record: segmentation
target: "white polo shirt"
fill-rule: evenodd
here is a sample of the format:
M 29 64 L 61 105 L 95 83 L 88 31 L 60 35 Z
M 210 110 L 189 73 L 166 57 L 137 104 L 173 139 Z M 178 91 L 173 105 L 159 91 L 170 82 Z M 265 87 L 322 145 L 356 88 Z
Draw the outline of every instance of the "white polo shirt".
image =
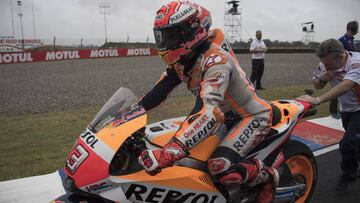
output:
M 341 96 L 339 97 L 340 105 L 340 110 L 343 112 L 354 112 L 360 110 L 360 52 L 347 52 L 347 59 L 345 65 L 341 68 L 337 70 L 334 70 L 334 78 L 329 81 L 332 87 L 333 87 L 342 82 L 344 79 L 351 80 L 356 83 L 355 87 Z M 324 64 L 320 62 L 318 67 L 314 70 L 313 79 L 320 78 L 326 71 Z
M 266 51 L 266 46 L 263 40 L 254 39 L 251 43 L 250 46 L 250 51 L 258 50 L 261 49 L 265 49 Z M 263 52 L 259 53 L 253 53 L 252 55 L 252 59 L 264 59 L 265 57 L 265 53 Z

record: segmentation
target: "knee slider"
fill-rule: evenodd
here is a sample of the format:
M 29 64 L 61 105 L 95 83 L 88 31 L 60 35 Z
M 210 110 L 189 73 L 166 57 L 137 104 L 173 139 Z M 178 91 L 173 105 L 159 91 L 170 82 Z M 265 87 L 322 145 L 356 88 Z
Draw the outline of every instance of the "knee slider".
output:
M 231 165 L 231 163 L 229 159 L 222 157 L 216 157 L 218 158 L 213 158 L 208 160 L 207 162 L 207 166 L 209 171 L 211 175 L 216 176 L 218 174 L 228 171 L 228 170 Z

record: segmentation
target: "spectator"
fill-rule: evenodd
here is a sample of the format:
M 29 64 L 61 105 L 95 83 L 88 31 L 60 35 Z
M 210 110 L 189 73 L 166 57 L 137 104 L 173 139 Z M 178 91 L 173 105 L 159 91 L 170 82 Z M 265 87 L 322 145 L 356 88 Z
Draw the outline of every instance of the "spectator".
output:
M 251 82 L 255 85 L 256 89 L 261 90 L 259 89 L 264 89 L 261 84 L 261 79 L 263 75 L 264 69 L 264 61 L 265 53 L 267 50 L 266 46 L 263 40 L 262 39 L 262 33 L 260 30 L 256 31 L 256 39 L 253 40 L 250 45 L 250 52 L 252 55 L 252 72 L 250 78 Z
M 321 96 L 315 98 L 305 94 L 297 99 L 305 101 L 315 104 L 323 103 L 339 97 L 342 121 L 345 132 L 339 146 L 342 158 L 341 165 L 342 174 L 336 187 L 336 191 L 345 191 L 349 189 L 349 183 L 354 182 L 357 178 L 358 161 L 359 155 L 358 155 L 360 139 L 360 57 L 360 53 L 356 52 L 350 52 L 346 51 L 341 43 L 335 39 L 329 39 L 321 43 L 318 48 L 316 53 L 320 60 L 319 67 L 314 71 L 313 80 L 313 84 L 315 88 L 320 89 L 326 86 L 327 82 L 330 82 L 332 88 Z
M 339 40 L 343 45 L 345 50 L 350 51 L 355 51 L 354 36 L 357 35 L 359 26 L 357 21 L 349 21 L 347 25 L 347 31 Z
M 343 45 L 345 50 L 350 51 L 355 51 L 354 37 L 358 32 L 358 22 L 356 21 L 350 21 L 347 25 L 347 31 L 339 40 Z M 338 107 L 338 99 L 336 98 L 330 101 L 330 110 L 331 116 L 337 119 L 340 119 L 341 116 L 340 115 Z

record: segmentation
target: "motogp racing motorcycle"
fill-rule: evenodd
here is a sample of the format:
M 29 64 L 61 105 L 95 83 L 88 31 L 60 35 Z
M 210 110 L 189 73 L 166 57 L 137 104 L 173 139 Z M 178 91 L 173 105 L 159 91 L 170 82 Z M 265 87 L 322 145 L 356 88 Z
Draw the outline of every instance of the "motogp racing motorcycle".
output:
M 51 202 L 118 202 L 122 203 L 139 202 L 181 202 L 198 203 L 253 202 L 260 186 L 250 187 L 246 185 L 234 187 L 226 187 L 218 183 L 208 174 L 206 161 L 221 141 L 216 135 L 210 136 L 189 151 L 189 155 L 155 176 L 149 176 L 138 162 L 138 157 L 144 149 L 151 149 L 160 148 L 166 144 L 180 126 L 185 117 L 171 119 L 147 125 L 147 114 L 143 107 L 137 105 L 137 98 L 129 89 L 120 88 L 107 102 L 88 126 L 80 135 L 68 156 L 64 171 L 66 175 L 62 180 L 67 193 Z M 290 134 L 300 119 L 316 113 L 309 103 L 292 100 L 272 101 L 274 118 L 272 129 L 265 139 L 248 154 L 247 158 L 255 158 L 260 159 L 268 166 L 276 167 L 280 176 L 280 181 L 276 191 L 274 202 L 307 202 L 311 197 L 317 181 L 317 167 L 313 153 L 306 145 L 298 141 L 290 139 Z

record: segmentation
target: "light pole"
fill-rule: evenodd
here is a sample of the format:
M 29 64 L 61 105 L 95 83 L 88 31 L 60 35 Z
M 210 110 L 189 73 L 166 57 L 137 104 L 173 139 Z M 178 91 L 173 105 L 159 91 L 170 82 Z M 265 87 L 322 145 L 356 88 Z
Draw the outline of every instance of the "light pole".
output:
M 19 8 L 19 14 L 18 14 L 20 18 L 21 27 L 22 41 L 22 48 L 24 51 L 24 41 L 23 28 L 22 17 L 23 15 L 21 11 L 22 1 L 20 0 L 17 1 L 17 5 Z
M 109 15 L 110 13 L 109 8 L 110 10 L 110 4 L 108 3 L 103 2 L 99 4 L 100 12 L 101 15 L 104 15 L 105 31 L 105 45 L 107 42 L 107 30 L 106 15 Z
M 13 38 L 15 38 L 14 24 L 13 9 L 12 0 L 10 0 L 11 10 L 12 24 L 12 28 Z
M 34 12 L 34 4 L 33 0 L 32 1 L 32 11 L 33 25 L 33 31 L 34 39 L 36 39 L 35 23 Z

